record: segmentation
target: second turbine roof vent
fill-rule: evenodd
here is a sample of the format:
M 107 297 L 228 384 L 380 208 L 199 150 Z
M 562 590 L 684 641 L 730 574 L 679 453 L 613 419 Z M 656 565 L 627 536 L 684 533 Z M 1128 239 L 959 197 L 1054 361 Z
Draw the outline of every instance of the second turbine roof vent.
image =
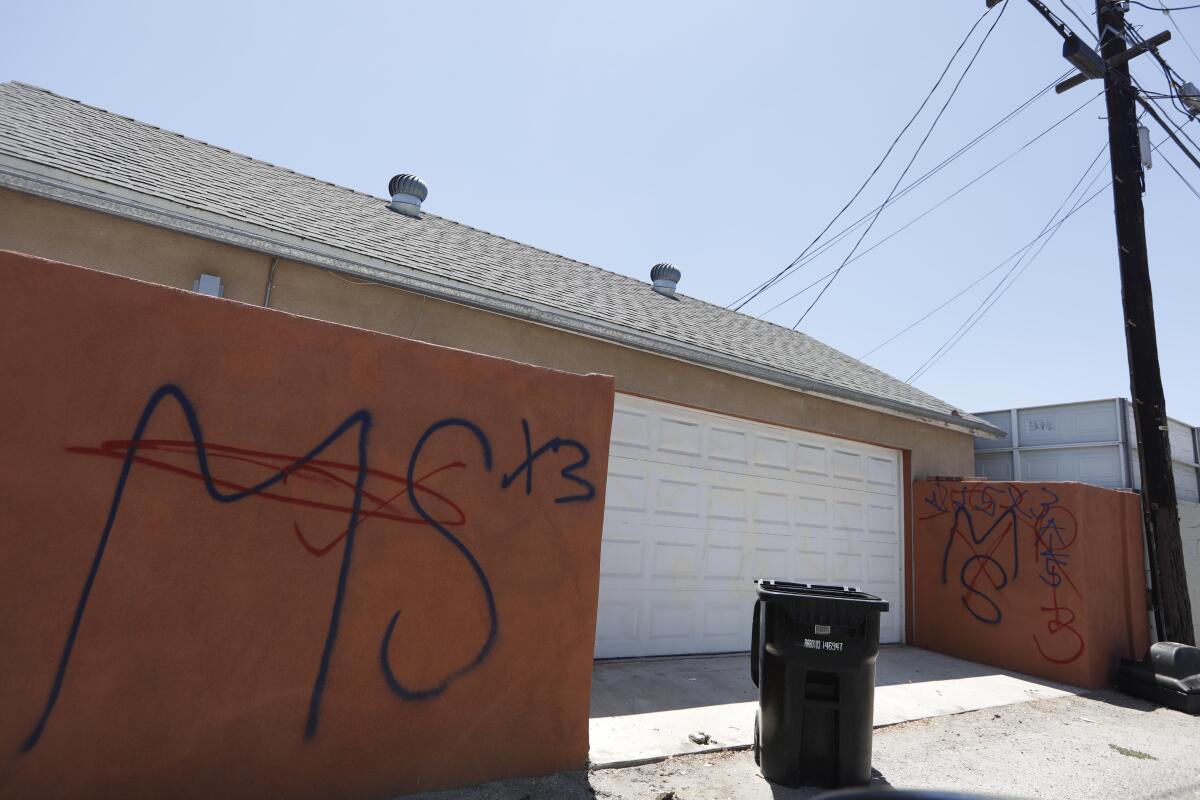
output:
M 389 193 L 393 196 L 388 208 L 392 210 L 410 217 L 420 218 L 421 205 L 428 195 L 428 188 L 424 181 L 415 175 L 407 174 L 397 174 L 389 181 Z
M 654 291 L 668 297 L 674 298 L 677 286 L 681 278 L 681 271 L 676 267 L 668 263 L 658 263 L 651 270 L 652 287 Z

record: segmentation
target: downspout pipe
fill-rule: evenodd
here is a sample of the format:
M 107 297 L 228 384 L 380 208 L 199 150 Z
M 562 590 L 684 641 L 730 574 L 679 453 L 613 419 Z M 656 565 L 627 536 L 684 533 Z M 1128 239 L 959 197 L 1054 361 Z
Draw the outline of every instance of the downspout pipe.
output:
M 272 257 L 267 277 L 263 302 L 262 304 L 264 308 L 269 308 L 270 299 L 273 286 L 274 277 L 279 261 L 279 257 Z

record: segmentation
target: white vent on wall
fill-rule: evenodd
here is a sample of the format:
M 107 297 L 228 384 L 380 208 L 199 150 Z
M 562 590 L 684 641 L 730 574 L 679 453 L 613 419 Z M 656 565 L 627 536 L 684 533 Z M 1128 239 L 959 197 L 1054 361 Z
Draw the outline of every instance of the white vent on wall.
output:
M 202 273 L 193 283 L 193 291 L 203 294 L 215 297 L 223 297 L 224 293 L 224 288 L 219 276 L 211 275 L 206 273 Z

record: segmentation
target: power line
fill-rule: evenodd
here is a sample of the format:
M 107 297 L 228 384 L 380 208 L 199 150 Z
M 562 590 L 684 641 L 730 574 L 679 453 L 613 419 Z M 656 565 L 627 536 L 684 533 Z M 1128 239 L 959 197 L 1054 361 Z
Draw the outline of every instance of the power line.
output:
M 1151 104 L 1152 101 L 1148 101 L 1139 93 L 1134 93 L 1135 98 L 1158 124 L 1164 129 L 1172 140 L 1179 148 L 1197 167 L 1200 167 L 1200 161 L 1183 143 L 1160 116 Z M 1190 137 L 1187 138 L 1191 141 Z
M 1164 161 L 1196 197 L 1200 200 L 1200 194 L 1175 166 L 1166 156 L 1160 153 L 1160 156 Z
M 1017 262 L 1010 268 L 945 342 L 936 349 L 905 381 L 910 383 L 924 374 L 958 343 L 991 308 L 1007 288 L 996 294 L 1020 266 L 1020 261 L 1038 239 L 1046 238 L 1035 254 L 1018 273 L 1018 277 L 1039 254 L 1052 236 L 1051 229 L 1056 232 L 1060 226 L 1053 226 L 1054 221 L 1068 203 L 1104 151 L 1103 146 L 1093 159 L 1038 235 L 1024 250 Z M 1064 221 L 1081 208 L 1083 204 L 1077 204 L 1060 222 Z M 1102 173 L 1101 169 L 1088 185 L 1089 190 Z M 1106 186 L 1088 198 L 1088 202 L 1100 194 Z
M 1038 256 L 1052 237 L 1052 234 L 1045 237 L 1035 254 L 1026 262 L 1024 267 L 1020 267 L 1021 258 L 1005 273 L 992 289 L 943 344 L 936 349 L 904 382 L 910 383 L 924 374 L 953 348 L 995 304 L 1007 290 Z M 1047 233 L 1093 168 L 1105 149 L 1101 148 L 1089 163 L 1077 181 L 1043 227 L 1038 238 Z M 1085 194 L 1102 174 L 1102 169 L 1092 180 L 1085 192 Z M 1101 193 L 1107 185 L 1084 201 L 1089 202 Z M 1019 267 L 1020 271 L 1012 281 L 1005 284 Z M 1071 214 L 1083 207 L 1083 203 L 1077 203 Z
M 1159 6 L 1168 20 L 1169 24 L 1173 27 L 1183 40 L 1185 44 L 1199 64 L 1200 62 L 1200 56 L 1192 46 L 1186 35 L 1180 27 L 1176 24 L 1167 7 L 1160 1 Z
M 1048 23 L 1067 41 L 1072 35 L 1072 32 L 1068 26 L 1049 9 L 1044 3 L 1039 0 L 1028 0 L 1029 4 L 1045 18 Z
M 952 350 L 991 309 L 1033 263 L 1040 255 L 1059 228 L 1055 227 L 1028 261 L 1021 268 L 1012 279 L 991 301 L 970 324 L 967 328 L 923 369 L 920 375 L 910 378 L 908 382 L 919 379 L 925 374 Z M 1111 184 L 1111 180 L 1080 203 L 1073 209 L 1072 213 L 1082 208 L 1104 192 Z
M 1080 23 L 1085 30 L 1091 30 L 1091 25 L 1085 20 L 1070 6 L 1066 0 L 1060 0 L 1061 5 Z
M 1037 258 L 1053 236 L 1066 220 L 1090 203 L 1112 184 L 1111 180 L 1084 200 L 1075 204 L 1070 211 L 1049 230 L 1044 229 L 1037 239 L 1046 236 L 1045 240 L 1034 254 L 1007 284 L 989 303 L 988 298 L 1008 280 L 1008 273 L 1004 276 L 970 316 L 964 321 L 950 338 L 905 381 L 910 383 L 920 378 L 925 374 L 966 336 L 970 331 L 982 318 L 1016 282 L 1020 277 Z M 1008 259 L 986 274 L 929 314 L 911 325 L 900 333 L 905 332 L 955 299 L 977 284 L 985 277 L 995 271 L 1005 263 L 1012 259 L 1012 255 Z M 1103 147 L 1100 152 L 1089 165 L 1083 176 L 1072 189 L 1067 198 L 1051 218 L 1053 220 L 1062 209 L 1086 176 L 1094 166 L 1099 155 L 1103 153 Z M 1200 194 L 1182 176 L 1167 159 L 1163 157 L 1176 173 L 1200 200 Z M 1093 177 L 1084 193 L 1090 190 L 1102 173 L 1102 172 Z M 1156 153 L 1165 141 L 1165 139 L 1151 147 Z M 886 344 L 901 335 L 898 334 L 882 344 Z M 1033 242 L 1025 246 L 1022 250 L 1027 250 Z M 1015 268 L 1014 264 L 1014 268 L 1009 270 L 1010 275 Z M 881 344 L 876 350 L 884 345 Z
M 979 174 L 947 196 L 902 226 L 878 241 L 862 252 L 854 256 L 848 263 L 852 263 L 864 257 L 883 244 L 925 217 L 1011 160 L 1065 122 L 1099 97 L 1102 92 L 1098 92 L 1012 152 Z M 813 282 L 764 311 L 761 316 L 768 314 L 811 289 L 833 275 L 836 270 L 831 270 Z M 821 254 L 819 251 L 810 256 L 809 260 Z
M 888 344 L 897 339 L 947 306 L 1003 267 L 1021 256 L 1034 246 L 1039 240 L 1048 235 L 1052 234 L 1082 207 L 1082 205 L 1059 220 L 1049 229 L 1044 231 L 977 278 L 958 292 L 930 311 L 859 357 L 859 360 L 864 360 L 871 355 Z
M 965 79 L 986 43 L 1002 18 L 1008 6 L 1005 2 L 995 20 L 985 33 L 971 58 L 966 65 L 954 86 L 907 164 L 885 199 L 885 205 L 892 197 L 924 146 Z M 872 218 L 846 257 L 830 279 L 821 289 L 817 296 L 792 327 L 796 329 L 818 303 L 833 284 L 882 213 L 882 206 Z
M 1160 10 L 1166 12 L 1170 12 L 1200 8 L 1200 4 L 1196 4 L 1184 6 L 1170 7 L 1162 6 L 1160 2 L 1160 7 L 1155 7 L 1139 1 L 1137 0 L 1128 0 L 1131 4 L 1152 10 Z
M 1186 82 L 1179 74 L 1166 60 L 1157 47 L 1149 47 L 1137 28 L 1125 21 L 1124 26 L 1129 38 L 1136 44 L 1147 45 L 1147 50 L 1159 65 L 1167 82 L 1170 91 L 1169 98 L 1174 108 L 1190 118 L 1192 115 L 1190 111 L 1182 105 L 1178 93 Z M 1130 70 L 1128 78 L 1144 92 L 1145 91 Z
M 738 310 L 775 283 L 816 244 L 859 196 L 882 167 L 900 140 L 918 117 L 941 84 L 956 59 L 975 31 L 992 9 L 987 8 L 973 24 L 955 50 L 932 87 L 917 109 L 888 147 L 883 156 L 854 194 L 792 263 L 762 284 L 746 298 L 737 303 L 732 310 Z
M 917 188 L 1010 121 L 1041 97 L 1047 94 L 1058 83 L 1074 71 L 1069 70 L 1040 89 L 983 131 L 978 134 L 921 176 L 901 189 L 891 200 L 893 204 Z M 847 236 L 870 218 L 875 211 L 885 206 L 881 205 L 871 209 L 853 222 L 825 241 L 814 250 L 792 262 L 773 283 L 777 283 L 799 270 Z M 729 306 L 737 305 L 736 310 L 741 308 L 752 299 L 750 295 L 765 284 L 760 285 L 736 299 Z

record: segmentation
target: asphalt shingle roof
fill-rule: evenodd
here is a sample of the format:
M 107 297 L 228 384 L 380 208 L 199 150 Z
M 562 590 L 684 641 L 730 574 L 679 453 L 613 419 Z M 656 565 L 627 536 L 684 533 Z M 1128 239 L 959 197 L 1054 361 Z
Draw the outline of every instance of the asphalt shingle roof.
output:
M 543 306 L 582 315 L 878 399 L 888 405 L 959 417 L 973 427 L 983 421 L 802 333 L 684 295 L 673 301 L 649 290 L 647 283 L 426 213 L 418 220 L 389 211 L 384 200 L 313 178 L 14 81 L 0 85 L 0 153 L 224 217 L 504 294 Z

